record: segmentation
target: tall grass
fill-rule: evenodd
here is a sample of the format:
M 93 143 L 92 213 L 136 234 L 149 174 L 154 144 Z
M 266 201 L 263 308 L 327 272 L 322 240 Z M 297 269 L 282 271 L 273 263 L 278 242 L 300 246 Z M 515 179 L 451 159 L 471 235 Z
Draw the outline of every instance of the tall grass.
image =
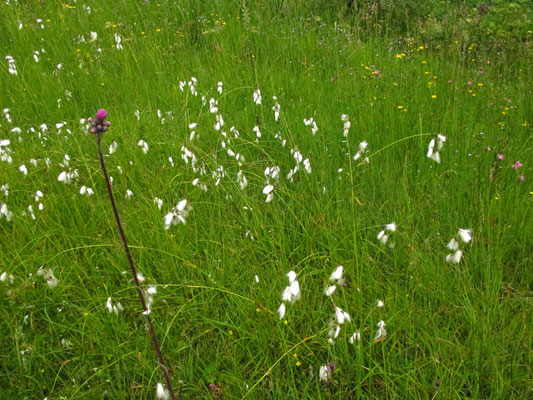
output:
M 9 108 L 11 123 L 1 115 L 0 139 L 9 139 L 13 163 L 0 162 L 0 185 L 9 184 L 9 195 L 0 198 L 14 214 L 12 220 L 0 219 L 0 273 L 7 272 L 0 286 L 0 398 L 154 398 L 156 382 L 162 382 L 134 290 L 107 200 L 94 142 L 79 121 L 104 106 L 113 125 L 103 137 L 104 150 L 115 140 L 119 147 L 106 160 L 132 252 L 148 285 L 158 286 L 151 314 L 175 388 L 183 398 L 446 398 L 526 399 L 531 394 L 531 234 L 531 65 L 526 46 L 521 57 L 480 51 L 475 43 L 442 42 L 437 46 L 415 39 L 390 40 L 377 36 L 362 39 L 355 26 L 294 8 L 287 17 L 273 7 L 245 6 L 240 2 L 114 2 L 93 1 L 89 14 L 82 3 L 28 2 L 0 7 L 0 39 L 2 55 L 0 108 Z M 290 270 L 297 272 L 302 299 L 287 306 L 287 316 L 281 321 L 276 312 Z M 446 263 L 447 244 L 460 228 L 473 228 L 473 243 L 460 245 L 465 254 L 458 265 Z M 328 343 L 329 324 L 335 304 L 350 314 L 352 322 L 344 325 L 334 345 Z M 164 230 L 164 216 L 183 198 L 193 207 L 184 223 Z M 226 134 L 233 125 L 241 134 L 230 142 L 213 129 L 215 118 L 208 106 L 211 97 L 217 99 Z M 265 168 L 277 165 L 282 170 L 271 202 L 265 204 Z M 323 295 L 330 273 L 343 264 L 347 282 L 330 297 Z M 285 176 L 296 163 L 289 149 L 297 148 L 311 162 L 312 174 L 300 169 L 291 183 Z M 439 165 L 426 157 L 428 143 L 437 132 L 446 136 Z M 57 180 L 66 153 L 80 177 L 69 185 Z M 201 176 L 181 159 L 183 145 L 193 152 L 208 174 Z M 382 246 L 375 236 L 393 220 L 398 227 L 389 239 L 395 247 Z M 361 141 L 368 141 L 370 163 L 352 160 Z M 51 268 L 59 283 L 52 289 L 36 271 Z M 123 304 L 124 311 L 115 316 L 104 308 L 108 297 Z M 331 361 L 336 366 L 327 383 L 319 379 L 319 368 Z M 386 321 L 387 338 L 374 343 L 377 322 Z M 314 137 L 302 119 L 313 116 L 319 129 Z M 179 83 L 197 78 L 197 97 Z M 222 164 L 226 175 L 217 186 L 211 174 Z M 346 140 L 340 114 L 348 114 L 352 125 Z M 18 75 L 9 74 L 5 55 L 14 57 Z M 240 166 L 227 152 L 228 146 L 246 158 Z M 235 178 L 242 169 L 249 183 L 243 191 Z M 93 188 L 95 195 L 88 197 L 78 194 L 82 184 Z M 282 108 L 279 122 L 274 121 L 274 95 Z M 197 140 L 189 141 L 189 123 L 197 123 Z M 38 210 L 35 191 L 43 191 L 43 210 Z M 351 345 L 347 339 L 358 329 L 362 340 Z M 252 94 L 260 88 L 263 103 L 254 105 Z M 192 184 L 196 177 L 208 187 L 207 193 Z M 142 138 L 150 146 L 146 155 L 137 144 Z M 161 211 L 153 201 L 157 195 L 164 203 Z M 50 127 L 39 138 L 40 124 Z M 520 159 L 523 166 L 515 170 L 510 166 Z M 217 92 L 217 82 L 223 81 L 223 94 Z M 58 133 L 55 123 L 68 122 Z M 116 49 L 117 32 L 123 49 Z M 260 126 L 260 139 L 251 129 Z M 26 206 L 33 205 L 33 221 Z M 24 163 L 27 176 L 18 170 Z

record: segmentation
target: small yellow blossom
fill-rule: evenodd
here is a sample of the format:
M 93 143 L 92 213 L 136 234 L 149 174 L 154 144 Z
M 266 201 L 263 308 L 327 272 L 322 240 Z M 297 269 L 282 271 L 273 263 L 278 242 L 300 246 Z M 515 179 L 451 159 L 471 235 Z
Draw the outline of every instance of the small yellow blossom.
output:
M 301 366 L 301 362 L 299 361 L 297 361 L 296 364 L 297 367 L 300 367 Z
M 433 98 L 431 99 L 436 99 L 437 97 L 436 93 L 435 95 L 434 93 L 431 97 Z
M 427 62 L 426 61 L 422 61 L 421 64 L 426 64 Z
M 403 109 L 403 106 L 399 105 L 398 108 L 399 109 L 401 109 L 399 110 Z
M 521 124 L 521 125 L 525 127 L 527 127 L 529 125 L 527 121 L 526 121 Z

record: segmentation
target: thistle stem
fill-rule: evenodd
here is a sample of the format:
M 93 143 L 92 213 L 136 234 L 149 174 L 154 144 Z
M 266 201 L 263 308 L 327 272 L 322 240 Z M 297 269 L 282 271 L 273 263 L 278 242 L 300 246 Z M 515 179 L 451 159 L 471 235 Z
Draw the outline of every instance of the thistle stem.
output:
M 153 326 L 145 300 L 144 295 L 138 280 L 137 273 L 129 248 L 127 242 L 113 194 L 110 181 L 107 173 L 101 148 L 101 133 L 96 133 L 100 164 L 105 178 L 108 193 L 123 244 L 129 263 L 135 284 L 148 326 L 153 345 L 158 357 L 159 365 L 161 367 L 165 380 L 167 388 L 170 394 L 171 399 L 175 400 L 175 397 L 170 378 L 168 369 L 165 363 Z

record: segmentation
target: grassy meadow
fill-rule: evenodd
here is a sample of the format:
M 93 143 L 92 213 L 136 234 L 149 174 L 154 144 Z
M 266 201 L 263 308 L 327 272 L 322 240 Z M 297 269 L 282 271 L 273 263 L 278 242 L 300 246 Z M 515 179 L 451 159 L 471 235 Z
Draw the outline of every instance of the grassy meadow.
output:
M 532 150 L 532 53 L 529 40 L 497 48 L 460 40 L 427 41 L 422 34 L 401 37 L 364 33 L 345 12 L 311 12 L 302 5 L 282 8 L 288 2 L 194 1 L 91 1 L 10 1 L 0 7 L 0 399 L 153 399 L 162 377 L 117 228 L 98 158 L 95 136 L 88 132 L 86 119 L 105 107 L 111 127 L 102 137 L 106 165 L 131 251 L 145 289 L 152 288 L 151 316 L 178 398 L 193 399 L 522 399 L 533 397 Z

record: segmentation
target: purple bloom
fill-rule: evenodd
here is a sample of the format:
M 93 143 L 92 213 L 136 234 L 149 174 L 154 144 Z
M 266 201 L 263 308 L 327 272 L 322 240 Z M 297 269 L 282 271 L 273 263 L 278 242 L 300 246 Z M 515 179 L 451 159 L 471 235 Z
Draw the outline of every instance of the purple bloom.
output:
M 107 116 L 107 111 L 104 109 L 99 109 L 96 114 L 96 118 L 100 121 L 104 121 Z
M 96 114 L 96 121 L 92 118 L 88 118 L 88 120 L 87 120 L 91 125 L 91 127 L 89 131 L 93 134 L 102 133 L 107 131 L 110 125 L 111 125 L 109 121 L 104 121 L 107 116 L 107 111 L 103 109 L 99 109 Z

